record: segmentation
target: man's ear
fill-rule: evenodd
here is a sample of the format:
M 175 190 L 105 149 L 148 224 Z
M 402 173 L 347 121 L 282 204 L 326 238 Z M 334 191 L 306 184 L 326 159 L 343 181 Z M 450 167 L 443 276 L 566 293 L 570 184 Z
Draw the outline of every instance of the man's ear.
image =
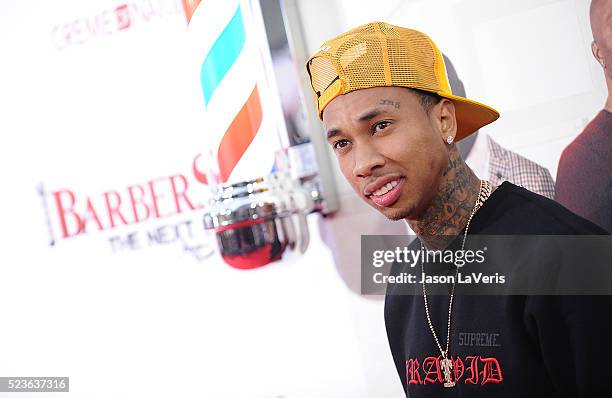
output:
M 605 68 L 605 62 L 602 56 L 601 55 L 600 50 L 596 42 L 594 40 L 591 44 L 591 47 L 593 55 L 599 64 L 604 68 Z
M 436 123 L 442 139 L 445 143 L 449 144 L 454 141 L 457 131 L 457 124 L 455 114 L 455 108 L 454 104 L 450 99 L 442 98 L 440 102 L 434 106 L 431 112 L 435 119 L 434 122 Z

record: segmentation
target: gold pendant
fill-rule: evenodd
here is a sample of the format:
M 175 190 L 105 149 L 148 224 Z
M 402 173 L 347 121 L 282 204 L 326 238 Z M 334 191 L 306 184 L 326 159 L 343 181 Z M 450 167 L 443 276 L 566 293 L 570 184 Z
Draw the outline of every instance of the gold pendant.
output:
M 441 362 L 441 366 L 444 373 L 444 387 L 453 387 L 455 386 L 455 382 L 451 380 L 451 373 L 453 365 L 451 360 L 447 358 L 443 358 Z

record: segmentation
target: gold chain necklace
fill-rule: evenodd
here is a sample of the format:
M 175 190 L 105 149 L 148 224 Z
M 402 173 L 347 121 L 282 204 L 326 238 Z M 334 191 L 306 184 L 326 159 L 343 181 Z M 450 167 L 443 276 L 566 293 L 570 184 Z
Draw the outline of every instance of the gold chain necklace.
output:
M 428 324 L 437 345 L 441 353 L 442 359 L 441 364 L 444 374 L 444 387 L 451 387 L 455 386 L 455 382 L 451 379 L 451 372 L 453 367 L 452 360 L 450 360 L 448 354 L 449 349 L 452 309 L 455 286 L 459 268 L 455 266 L 456 269 L 450 296 L 447 327 L 447 332 L 446 349 L 443 350 L 432 323 L 428 307 L 428 303 L 426 289 L 425 279 L 422 276 L 422 282 L 425 310 Z M 492 185 L 487 181 L 481 179 L 479 193 L 470 216 L 466 225 L 461 247 L 461 251 L 463 252 L 470 224 L 474 215 L 489 197 L 492 192 Z M 422 275 L 424 275 L 424 255 L 421 258 L 421 267 Z M 421 249 L 424 254 L 425 247 L 421 241 Z

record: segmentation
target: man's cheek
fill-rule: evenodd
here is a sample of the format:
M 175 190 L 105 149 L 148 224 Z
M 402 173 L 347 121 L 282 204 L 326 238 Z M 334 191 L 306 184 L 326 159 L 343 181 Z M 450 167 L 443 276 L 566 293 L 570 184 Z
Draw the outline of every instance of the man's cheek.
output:
M 338 163 L 340 170 L 342 174 L 346 180 L 352 186 L 354 186 L 355 181 L 353 180 L 354 178 L 351 167 L 345 159 L 339 158 L 338 159 Z
M 361 197 L 362 195 L 361 189 L 358 182 L 353 173 L 351 168 L 349 167 L 343 167 L 341 162 L 340 167 L 340 169 L 345 179 L 349 184 L 356 194 Z
M 363 195 L 362 188 L 359 183 L 358 179 L 355 176 L 353 172 L 354 166 L 350 161 L 345 158 L 338 158 L 338 162 L 340 170 L 342 174 L 345 179 L 349 184 L 358 197 L 367 202 L 367 199 Z

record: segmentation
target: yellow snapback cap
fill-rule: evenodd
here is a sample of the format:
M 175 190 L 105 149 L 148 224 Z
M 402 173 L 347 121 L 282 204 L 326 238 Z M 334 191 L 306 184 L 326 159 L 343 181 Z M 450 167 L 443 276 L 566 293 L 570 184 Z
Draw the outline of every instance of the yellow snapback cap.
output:
M 448 81 L 445 64 L 442 55 L 432 40 L 426 35 L 418 31 L 380 22 L 373 22 L 355 28 L 324 43 L 306 64 L 319 116 L 321 119 L 325 108 L 336 97 L 355 90 L 385 86 L 401 86 L 431 92 L 454 102 L 458 127 L 455 141 L 462 139 L 482 127 L 496 120 L 500 116 L 496 110 L 486 105 L 453 94 Z

